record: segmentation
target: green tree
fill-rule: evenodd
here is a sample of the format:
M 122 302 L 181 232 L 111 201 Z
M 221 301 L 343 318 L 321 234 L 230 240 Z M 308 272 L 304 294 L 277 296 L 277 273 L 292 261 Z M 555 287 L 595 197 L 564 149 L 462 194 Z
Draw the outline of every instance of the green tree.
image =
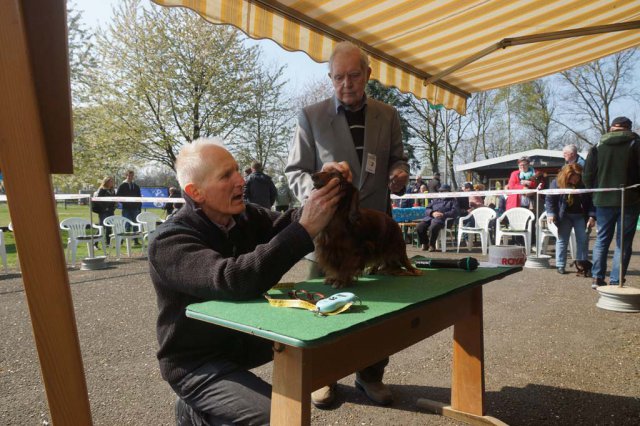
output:
M 196 13 L 182 9 L 155 6 L 141 7 L 139 0 L 124 0 L 114 12 L 112 23 L 108 30 L 97 34 L 97 49 L 101 62 L 94 77 L 96 104 L 106 110 L 106 119 L 103 125 L 115 137 L 121 150 L 129 153 L 131 158 L 163 164 L 173 169 L 177 152 L 182 145 L 201 137 L 218 136 L 227 139 L 239 128 L 250 112 L 254 83 L 259 76 L 259 48 L 246 48 L 242 43 L 241 32 L 226 26 L 207 25 Z
M 233 136 L 233 153 L 240 164 L 249 164 L 254 160 L 260 161 L 271 173 L 280 173 L 286 165 L 289 144 L 292 138 L 293 120 L 295 113 L 292 102 L 285 93 L 285 82 L 283 78 L 284 66 L 278 66 L 272 69 L 262 69 L 250 83 L 252 95 L 247 104 L 244 119 Z
M 532 149 L 532 148 L 549 149 L 551 142 L 554 120 L 555 108 L 552 102 L 552 93 L 545 79 L 539 79 L 534 81 L 521 84 L 514 87 L 515 93 L 515 103 L 516 115 L 520 123 L 524 128 L 527 141 L 522 144 L 523 148 Z

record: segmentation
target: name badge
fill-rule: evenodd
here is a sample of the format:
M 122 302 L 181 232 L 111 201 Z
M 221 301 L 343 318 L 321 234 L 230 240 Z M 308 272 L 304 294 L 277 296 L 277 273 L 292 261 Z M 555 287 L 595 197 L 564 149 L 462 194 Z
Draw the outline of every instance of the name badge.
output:
M 374 154 L 369 153 L 367 154 L 366 165 L 366 169 L 365 167 L 366 172 L 370 173 L 375 174 L 376 166 L 376 155 Z

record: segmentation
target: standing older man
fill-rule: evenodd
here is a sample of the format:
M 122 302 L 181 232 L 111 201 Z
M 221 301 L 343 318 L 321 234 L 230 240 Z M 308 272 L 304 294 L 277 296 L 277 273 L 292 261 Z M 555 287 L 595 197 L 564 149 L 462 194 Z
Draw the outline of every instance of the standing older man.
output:
M 326 161 L 346 161 L 353 176 L 353 184 L 360 190 L 360 206 L 386 212 L 390 212 L 390 201 L 389 192 L 403 194 L 409 178 L 409 168 L 403 147 L 399 115 L 395 108 L 365 96 L 365 86 L 371 74 L 367 55 L 353 43 L 342 42 L 337 44 L 329 59 L 329 75 L 335 92 L 332 97 L 303 109 L 298 116 L 297 128 L 285 171 L 294 194 L 303 204 L 313 188 L 311 174 L 319 170 Z M 356 386 L 364 391 L 369 398 L 378 404 L 386 405 L 392 402 L 392 396 L 388 388 L 381 382 L 388 359 L 357 373 Z M 335 384 L 312 393 L 312 402 L 319 408 L 329 407 L 335 396 Z M 312 268 L 311 274 L 319 273 Z
M 177 176 L 185 198 L 185 206 L 158 228 L 149 249 L 150 274 L 157 294 L 159 313 L 157 322 L 158 356 L 162 376 L 177 394 L 176 415 L 178 424 L 244 424 L 261 425 L 269 423 L 271 386 L 248 370 L 273 360 L 271 342 L 250 335 L 185 317 L 186 305 L 209 300 L 245 300 L 257 298 L 279 281 L 284 273 L 314 248 L 313 239 L 326 225 L 334 213 L 339 198 L 337 178 L 325 188 L 312 191 L 303 209 L 290 210 L 282 215 L 253 204 L 245 205 L 243 198 L 244 181 L 234 157 L 215 140 L 200 139 L 184 146 L 176 159 Z
M 563 156 L 565 160 L 565 164 L 569 164 L 576 163 L 580 165 L 583 169 L 585 165 L 585 160 L 578 155 L 578 150 L 576 144 L 568 144 L 563 149 Z
M 619 188 L 640 183 L 640 136 L 631 131 L 632 121 L 625 117 L 618 117 L 613 120 L 609 132 L 602 136 L 599 144 L 590 149 L 583 173 L 583 180 L 587 188 Z M 613 265 L 610 277 L 610 284 L 617 285 L 620 281 L 620 243 L 621 195 L 616 190 L 607 192 L 594 192 L 593 203 L 596 207 L 597 236 L 593 251 L 593 278 L 592 289 L 605 285 L 606 265 L 609 247 L 616 229 L 616 247 L 613 258 Z M 624 208 L 623 253 L 623 278 L 626 273 L 632 252 L 632 244 L 640 211 L 640 189 L 634 188 L 625 191 Z

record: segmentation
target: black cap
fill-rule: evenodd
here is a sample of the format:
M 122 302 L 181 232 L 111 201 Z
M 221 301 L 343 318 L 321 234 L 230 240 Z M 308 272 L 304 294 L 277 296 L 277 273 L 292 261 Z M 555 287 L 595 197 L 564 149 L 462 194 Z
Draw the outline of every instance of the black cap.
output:
M 622 116 L 621 117 L 617 117 L 612 121 L 611 126 L 623 127 L 626 128 L 631 129 L 632 123 L 630 119 L 626 117 Z
M 450 192 L 451 190 L 451 186 L 448 184 L 442 184 L 439 189 L 439 192 Z

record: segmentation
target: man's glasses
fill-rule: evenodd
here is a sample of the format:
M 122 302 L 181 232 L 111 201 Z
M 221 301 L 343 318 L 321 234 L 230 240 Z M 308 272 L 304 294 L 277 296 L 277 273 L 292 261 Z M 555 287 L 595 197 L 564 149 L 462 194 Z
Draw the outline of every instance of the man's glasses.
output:
M 338 74 L 332 75 L 330 76 L 333 82 L 337 84 L 341 84 L 344 83 L 347 77 L 352 81 L 356 82 L 361 80 L 362 79 L 364 74 L 360 70 L 355 72 L 344 74 Z

